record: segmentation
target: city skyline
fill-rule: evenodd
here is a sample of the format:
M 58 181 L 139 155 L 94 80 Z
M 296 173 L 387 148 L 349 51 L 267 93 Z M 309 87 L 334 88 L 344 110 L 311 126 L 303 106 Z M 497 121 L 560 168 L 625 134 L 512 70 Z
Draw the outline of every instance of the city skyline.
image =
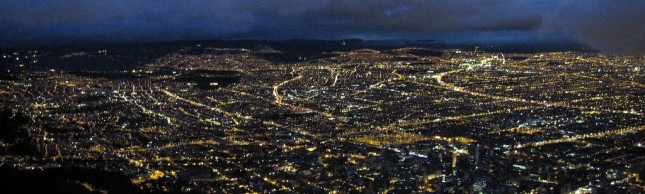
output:
M 645 0 L 480 0 L 394 1 L 288 0 L 144 1 L 0 0 L 0 193 L 412 193 L 645 193 L 645 27 Z

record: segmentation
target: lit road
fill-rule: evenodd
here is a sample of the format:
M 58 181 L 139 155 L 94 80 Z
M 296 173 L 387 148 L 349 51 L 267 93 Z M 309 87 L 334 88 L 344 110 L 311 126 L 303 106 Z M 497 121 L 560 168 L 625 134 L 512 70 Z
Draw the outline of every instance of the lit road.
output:
M 588 107 L 576 106 L 570 105 L 564 102 L 553 102 L 530 100 L 513 97 L 500 96 L 471 91 L 468 90 L 463 87 L 457 86 L 451 83 L 445 82 L 442 78 L 451 74 L 463 71 L 463 69 L 459 69 L 457 70 L 449 71 L 440 73 L 435 76 L 436 81 L 442 86 L 454 91 L 471 95 L 476 96 L 488 98 L 503 101 L 507 101 L 514 102 L 527 103 L 545 106 L 549 106 L 566 108 L 573 109 L 588 110 L 605 112 L 621 114 L 630 114 L 639 116 L 643 116 L 643 113 L 631 111 L 619 110 L 605 109 L 601 109 L 593 107 Z
M 645 126 L 639 126 L 635 127 L 628 127 L 624 128 L 592 133 L 581 134 L 568 137 L 561 138 L 535 142 L 517 145 L 516 148 L 535 147 L 566 142 L 574 142 L 578 140 L 593 138 L 600 138 L 609 136 L 629 134 L 630 133 L 634 133 L 645 130 Z

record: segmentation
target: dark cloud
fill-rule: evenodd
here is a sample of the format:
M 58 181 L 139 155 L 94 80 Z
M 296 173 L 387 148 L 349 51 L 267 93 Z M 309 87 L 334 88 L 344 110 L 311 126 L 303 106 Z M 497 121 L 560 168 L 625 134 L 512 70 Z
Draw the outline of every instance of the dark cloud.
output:
M 579 40 L 593 47 L 609 52 L 638 53 L 645 53 L 645 1 L 639 0 L 605 1 L 571 1 L 564 4 L 549 15 L 545 15 L 545 24 L 542 30 L 551 31 L 559 31 L 569 33 Z
M 645 1 L 639 0 L 452 0 L 427 1 L 423 0 L 355 0 L 351 1 L 337 0 L 221 0 L 209 1 L 193 0 L 189 1 L 161 0 L 149 1 L 137 0 L 86 1 L 68 0 L 5 0 L 0 3 L 0 44 L 9 45 L 85 41 L 137 41 L 209 38 L 256 38 L 279 39 L 304 38 L 357 38 L 380 39 L 398 38 L 419 39 L 434 39 L 451 43 L 457 42 L 461 43 L 468 42 L 481 43 L 523 41 L 562 41 L 567 38 L 582 42 L 604 51 L 615 52 L 644 53 L 644 37 Z

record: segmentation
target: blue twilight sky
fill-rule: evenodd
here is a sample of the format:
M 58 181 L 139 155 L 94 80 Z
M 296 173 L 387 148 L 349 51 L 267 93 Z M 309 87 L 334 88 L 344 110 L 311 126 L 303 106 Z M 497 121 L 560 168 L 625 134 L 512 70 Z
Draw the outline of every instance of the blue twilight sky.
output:
M 645 53 L 645 0 L 406 0 L 209 0 L 1 0 L 0 5 L 0 47 L 49 44 L 60 44 L 86 42 L 108 42 L 151 41 L 198 39 L 335 39 L 347 38 L 376 39 L 433 39 L 441 43 L 530 43 L 579 42 L 606 52 Z

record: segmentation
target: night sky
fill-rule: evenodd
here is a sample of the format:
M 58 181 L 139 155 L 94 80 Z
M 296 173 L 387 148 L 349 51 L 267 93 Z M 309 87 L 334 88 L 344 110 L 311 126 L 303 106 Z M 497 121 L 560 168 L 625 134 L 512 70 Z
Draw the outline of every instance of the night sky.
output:
M 356 38 L 373 40 L 396 39 L 421 40 L 432 39 L 439 43 L 460 44 L 529 43 L 563 43 L 578 42 L 606 52 L 632 53 L 645 54 L 645 0 L 456 0 L 434 1 L 360 0 L 347 1 L 335 0 L 215 0 L 209 1 L 187 0 L 94 0 L 90 1 L 74 0 L 1 0 L 0 5 L 0 47 L 34 45 L 80 43 L 85 42 L 132 42 L 200 39 L 267 39 L 272 40 L 295 39 L 333 39 Z

